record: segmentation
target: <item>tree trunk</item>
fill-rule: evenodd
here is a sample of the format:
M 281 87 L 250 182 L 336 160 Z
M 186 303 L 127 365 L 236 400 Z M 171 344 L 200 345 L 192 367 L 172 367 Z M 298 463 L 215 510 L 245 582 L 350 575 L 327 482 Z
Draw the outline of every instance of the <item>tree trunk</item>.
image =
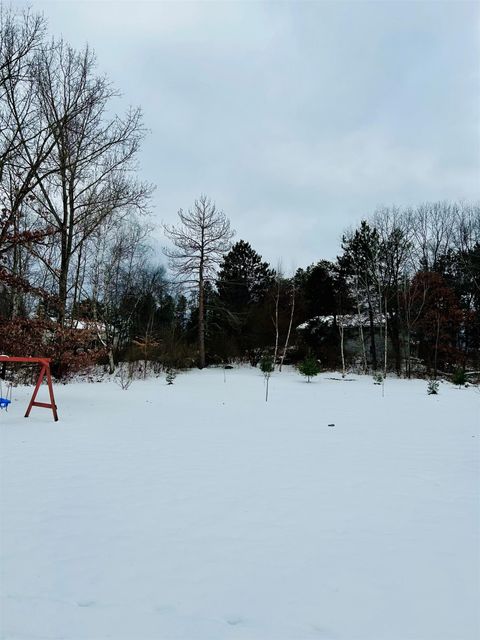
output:
M 340 348 L 341 352 L 342 368 L 342 378 L 346 377 L 345 376 L 345 365 L 344 344 L 344 329 L 343 324 L 339 323 L 338 326 L 340 334 Z
M 355 282 L 355 291 L 357 307 L 357 312 L 359 324 L 359 333 L 361 344 L 362 350 L 362 354 L 364 366 L 364 373 L 366 373 L 368 368 L 366 355 L 365 344 L 361 314 L 360 305 L 358 286 L 358 277 L 356 277 Z
M 281 372 L 284 360 L 288 346 L 290 337 L 293 320 L 295 305 L 295 286 L 292 290 L 292 298 L 291 311 L 289 325 L 286 339 L 282 354 L 282 355 L 279 367 L 279 371 Z
M 80 299 L 81 291 L 82 287 L 81 282 L 83 279 L 81 275 L 82 268 L 83 250 L 83 244 L 81 244 L 78 252 L 76 269 L 75 274 L 74 291 L 72 305 L 73 310 L 77 310 L 77 318 L 78 316 L 78 306 Z
M 62 254 L 59 279 L 58 292 L 58 320 L 60 325 L 64 327 L 66 313 L 67 299 L 67 282 L 69 266 L 69 258 L 62 246 Z M 62 243 L 63 245 L 63 238 Z
M 393 348 L 394 352 L 395 362 L 395 368 L 397 375 L 401 376 L 402 362 L 402 358 L 399 323 L 398 311 L 390 313 L 389 320 L 389 334 Z
M 438 315 L 437 316 L 437 324 L 436 337 L 434 355 L 434 378 L 436 381 L 437 377 L 437 364 L 438 348 L 439 344 L 440 324 L 440 319 Z
M 203 276 L 201 273 L 199 283 L 199 306 L 198 329 L 199 353 L 199 368 L 202 369 L 205 367 L 205 320 L 204 297 L 204 283 Z
M 275 317 L 274 321 L 275 329 L 275 348 L 273 362 L 273 366 L 275 367 L 277 359 L 278 352 L 279 336 L 279 308 L 280 286 L 280 282 L 281 281 L 277 280 L 277 288 L 275 304 Z
M 20 310 L 20 295 L 17 289 L 13 287 L 12 294 L 12 299 L 11 318 L 14 319 L 18 317 Z M 13 265 L 12 272 L 15 276 L 20 275 L 20 256 L 19 258 L 20 247 L 14 244 L 13 253 Z
M 111 348 L 110 347 L 108 351 L 109 369 L 109 373 L 112 374 L 115 372 L 115 365 L 113 353 L 113 349 Z
M 387 374 L 388 358 L 388 335 L 387 312 L 387 299 L 385 296 L 384 315 L 385 319 L 384 338 L 384 378 Z
M 377 358 L 375 339 L 375 332 L 374 323 L 373 310 L 371 302 L 370 293 L 369 289 L 367 287 L 368 295 L 367 293 L 368 305 L 368 311 L 370 330 L 370 342 L 371 346 L 370 347 L 372 358 L 372 366 L 375 371 L 378 365 Z

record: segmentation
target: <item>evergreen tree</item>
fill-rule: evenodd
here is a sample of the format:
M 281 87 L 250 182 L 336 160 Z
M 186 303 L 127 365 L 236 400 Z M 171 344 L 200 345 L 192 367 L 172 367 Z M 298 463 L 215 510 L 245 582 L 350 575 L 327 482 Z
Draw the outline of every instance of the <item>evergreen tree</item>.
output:
M 173 385 L 174 381 L 176 377 L 176 373 L 174 369 L 170 368 L 167 368 L 166 373 L 166 381 L 167 385 Z
M 303 376 L 307 377 L 307 382 L 310 382 L 311 378 L 316 376 L 320 371 L 320 366 L 317 360 L 312 356 L 307 356 L 298 366 L 299 371 Z
M 373 369 L 377 369 L 377 353 L 375 339 L 374 318 L 376 311 L 376 298 L 378 298 L 378 275 L 380 255 L 380 242 L 379 235 L 375 227 L 371 227 L 364 219 L 360 226 L 353 234 L 343 236 L 342 241 L 343 254 L 338 260 L 342 269 L 354 279 L 358 308 L 360 309 L 361 297 L 366 301 L 370 328 L 370 350 Z
M 298 268 L 295 278 L 298 284 L 305 320 L 308 320 L 316 316 L 327 315 L 335 315 L 336 307 L 336 287 L 335 278 L 336 274 L 335 265 L 326 260 L 322 260 L 317 263 L 309 266 L 304 270 Z
M 267 306 L 268 295 L 273 286 L 274 278 L 274 272 L 249 243 L 242 240 L 234 244 L 229 253 L 225 255 L 221 264 L 216 284 L 218 293 L 217 301 L 217 310 L 222 334 L 228 337 L 232 353 L 240 355 L 249 349 L 262 346 L 264 342 L 263 330 L 266 325 L 271 333 L 271 321 Z
M 265 399 L 267 403 L 268 400 L 269 382 L 272 373 L 274 370 L 274 361 L 272 357 L 266 354 L 262 356 L 259 365 L 265 379 L 266 391 Z
M 225 256 L 220 266 L 217 282 L 217 287 L 220 299 L 224 306 L 232 312 L 241 312 L 249 305 L 259 302 L 266 294 L 272 283 L 274 274 L 267 262 L 263 262 L 261 256 L 251 248 L 251 244 L 240 239 Z

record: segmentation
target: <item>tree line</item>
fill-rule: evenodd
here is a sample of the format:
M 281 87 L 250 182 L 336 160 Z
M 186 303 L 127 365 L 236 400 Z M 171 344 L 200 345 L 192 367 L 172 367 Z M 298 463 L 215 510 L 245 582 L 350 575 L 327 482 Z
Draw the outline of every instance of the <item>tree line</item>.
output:
M 480 206 L 476 203 L 431 202 L 408 208 L 384 207 L 344 234 L 336 261 L 320 260 L 289 275 L 265 262 L 246 239 L 236 240 L 227 215 L 206 195 L 200 196 L 188 210 L 179 210 L 177 224 L 163 226 L 169 244 L 162 256 L 152 251 L 149 206 L 153 186 L 138 179 L 137 159 L 146 131 L 139 107 L 112 116 L 117 91 L 97 70 L 95 55 L 88 47 L 78 52 L 62 40 L 49 39 L 44 18 L 29 11 L 20 13 L 2 7 L 0 17 L 0 353 L 52 356 L 56 376 L 66 375 L 95 363 L 104 363 L 112 373 L 120 360 L 176 368 L 241 361 L 256 363 L 267 352 L 277 368 L 310 355 L 320 359 L 324 367 L 395 372 L 399 374 L 450 372 L 459 367 L 478 369 L 480 340 Z
M 284 362 L 297 362 L 309 354 L 320 358 L 324 366 L 345 369 L 352 366 L 362 371 L 395 371 L 400 375 L 449 373 L 457 368 L 478 367 L 480 338 L 480 206 L 463 203 L 434 202 L 408 208 L 380 207 L 369 220 L 363 220 L 358 227 L 344 233 L 336 261 L 321 260 L 288 276 L 268 265 L 247 241 L 239 240 L 225 253 L 225 243 L 230 241 L 232 233 L 223 213 L 205 197 L 195 203 L 195 209 L 186 215 L 181 211 L 179 227 L 166 230 L 175 245 L 171 266 L 178 275 L 186 275 L 194 285 L 199 304 L 191 309 L 197 315 L 199 364 L 204 367 L 206 351 L 211 362 L 226 362 L 232 359 L 257 361 L 267 351 L 280 370 Z

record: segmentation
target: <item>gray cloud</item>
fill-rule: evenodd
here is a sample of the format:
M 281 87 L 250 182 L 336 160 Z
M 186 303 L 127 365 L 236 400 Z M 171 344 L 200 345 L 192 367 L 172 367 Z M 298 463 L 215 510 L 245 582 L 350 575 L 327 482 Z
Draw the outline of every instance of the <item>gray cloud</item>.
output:
M 322 257 L 335 257 L 342 230 L 372 212 L 379 204 L 407 205 L 429 199 L 476 199 L 480 198 L 479 103 L 480 87 L 479 4 L 458 2 L 299 2 L 284 3 L 222 2 L 48 2 L 33 0 L 33 7 L 48 16 L 52 34 L 60 34 L 77 47 L 88 41 L 98 54 L 99 66 L 123 93 L 118 108 L 137 103 L 144 108 L 146 126 L 151 130 L 141 157 L 142 175 L 158 185 L 154 201 L 154 219 L 174 222 L 179 207 L 187 208 L 201 192 L 207 192 L 230 217 L 238 233 L 274 264 L 281 257 L 286 268 L 303 265 Z

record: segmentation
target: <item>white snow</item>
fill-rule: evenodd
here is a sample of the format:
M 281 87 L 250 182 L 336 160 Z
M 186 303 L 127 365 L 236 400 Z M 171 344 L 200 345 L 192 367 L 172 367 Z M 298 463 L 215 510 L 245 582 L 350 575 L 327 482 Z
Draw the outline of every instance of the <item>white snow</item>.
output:
M 360 313 L 362 314 L 339 315 L 322 315 L 316 316 L 304 322 L 297 326 L 297 330 L 303 330 L 312 327 L 315 329 L 315 324 L 322 324 L 329 327 L 333 326 L 335 322 L 340 327 L 349 328 L 353 328 L 361 326 L 365 327 L 369 327 L 370 323 L 370 317 L 368 313 Z M 385 315 L 376 313 L 373 317 L 374 326 L 377 327 L 385 325 Z
M 125 392 L 113 383 L 56 385 L 60 422 L 54 424 L 50 410 L 34 408 L 29 419 L 22 418 L 32 389 L 14 389 L 12 408 L 0 414 L 1 452 L 1 579 L 0 636 L 6 640 L 55 639 L 86 640 L 479 640 L 479 536 L 480 532 L 479 415 L 480 392 L 442 383 L 439 396 L 427 396 L 425 381 L 387 380 L 384 393 L 369 377 L 340 381 L 338 374 L 324 374 L 309 384 L 292 370 L 272 375 L 268 405 L 264 399 L 263 379 L 256 369 L 227 370 L 202 370 L 179 375 L 171 387 L 162 378 L 136 382 Z

